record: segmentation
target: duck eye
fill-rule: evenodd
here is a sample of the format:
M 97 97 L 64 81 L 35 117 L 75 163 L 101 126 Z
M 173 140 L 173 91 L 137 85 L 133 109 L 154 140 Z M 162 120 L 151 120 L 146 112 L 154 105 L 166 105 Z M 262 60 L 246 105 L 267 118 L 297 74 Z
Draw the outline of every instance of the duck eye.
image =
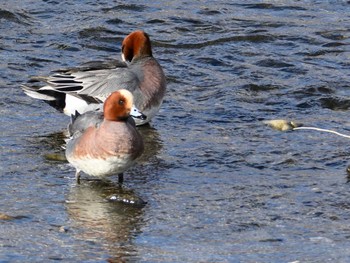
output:
M 124 105 L 124 100 L 119 100 L 118 103 L 121 107 L 122 106 Z

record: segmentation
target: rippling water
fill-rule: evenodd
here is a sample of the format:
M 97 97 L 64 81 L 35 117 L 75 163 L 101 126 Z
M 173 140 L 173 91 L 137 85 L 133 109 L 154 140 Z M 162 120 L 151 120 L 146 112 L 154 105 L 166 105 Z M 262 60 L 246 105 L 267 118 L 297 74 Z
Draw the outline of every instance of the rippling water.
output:
M 350 27 L 350 5 L 348 1 L 164 1 L 43 1 L 24 0 L 20 1 L 1 1 L 0 6 L 0 88 L 1 135 L 0 140 L 0 213 L 14 216 L 11 220 L 0 220 L 0 262 L 11 262 L 60 260 L 65 261 L 200 262 L 350 262 L 350 229 L 349 225 L 350 197 L 346 168 L 349 163 L 349 139 L 312 131 L 278 132 L 263 125 L 262 120 L 279 119 L 295 120 L 305 124 L 350 133 L 349 111 Z M 74 180 L 74 170 L 65 162 L 51 160 L 48 155 L 61 154 L 67 118 L 45 104 L 25 96 L 19 87 L 32 76 L 49 74 L 54 69 L 76 66 L 86 61 L 120 57 L 120 44 L 125 35 L 136 29 L 143 29 L 151 35 L 154 54 L 164 68 L 168 81 L 167 95 L 161 111 L 149 127 L 140 128 L 148 146 L 141 162 L 125 174 L 126 188 L 122 190 L 111 183 L 87 181 L 77 186 Z M 121 193 L 148 201 L 144 208 L 106 201 L 108 196 Z

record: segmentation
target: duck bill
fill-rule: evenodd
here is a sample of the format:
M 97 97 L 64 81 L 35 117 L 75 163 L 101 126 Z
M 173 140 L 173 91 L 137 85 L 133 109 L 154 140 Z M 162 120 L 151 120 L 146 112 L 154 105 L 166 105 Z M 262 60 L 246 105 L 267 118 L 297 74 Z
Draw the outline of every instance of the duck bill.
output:
M 145 115 L 134 106 L 131 109 L 130 116 L 131 116 L 136 119 L 146 120 L 147 116 Z

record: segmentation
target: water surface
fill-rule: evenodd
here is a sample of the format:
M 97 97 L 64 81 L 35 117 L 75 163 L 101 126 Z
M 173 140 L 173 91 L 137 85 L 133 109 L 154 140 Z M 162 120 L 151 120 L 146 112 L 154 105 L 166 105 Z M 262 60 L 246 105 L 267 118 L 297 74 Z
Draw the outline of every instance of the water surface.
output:
M 0 3 L 0 88 L 1 135 L 0 140 L 0 212 L 14 216 L 13 220 L 0 220 L 0 262 L 42 261 L 103 262 L 107 261 L 156 262 L 345 262 L 350 261 L 349 192 L 346 170 L 349 160 L 349 140 L 334 135 L 310 131 L 280 132 L 266 127 L 261 121 L 282 118 L 350 134 L 349 112 L 350 4 L 346 1 L 162 1 L 53 1 L 22 0 L 15 4 L 11 1 Z M 167 95 L 160 113 L 149 126 L 140 128 L 146 142 L 146 151 L 140 163 L 125 174 L 125 190 L 112 184 L 86 180 L 80 186 L 74 183 L 74 170 L 67 163 L 48 159 L 47 154 L 62 153 L 63 134 L 69 119 L 43 103 L 25 96 L 19 87 L 33 76 L 46 75 L 57 68 L 72 67 L 88 61 L 120 57 L 120 45 L 123 38 L 134 29 L 144 29 L 152 37 L 154 54 L 165 70 L 168 82 Z M 106 201 L 108 196 L 124 191 L 148 201 L 145 207 L 137 207 Z

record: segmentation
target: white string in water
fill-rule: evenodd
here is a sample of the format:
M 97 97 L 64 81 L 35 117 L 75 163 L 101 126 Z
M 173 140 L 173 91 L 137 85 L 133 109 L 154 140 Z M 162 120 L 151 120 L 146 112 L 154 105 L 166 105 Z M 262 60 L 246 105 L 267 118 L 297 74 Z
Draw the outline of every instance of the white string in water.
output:
M 296 127 L 292 129 L 293 131 L 298 130 L 314 130 L 324 132 L 326 132 L 338 135 L 339 136 L 347 138 L 350 138 L 350 136 L 348 135 L 343 134 L 332 130 L 325 129 L 314 127 Z

